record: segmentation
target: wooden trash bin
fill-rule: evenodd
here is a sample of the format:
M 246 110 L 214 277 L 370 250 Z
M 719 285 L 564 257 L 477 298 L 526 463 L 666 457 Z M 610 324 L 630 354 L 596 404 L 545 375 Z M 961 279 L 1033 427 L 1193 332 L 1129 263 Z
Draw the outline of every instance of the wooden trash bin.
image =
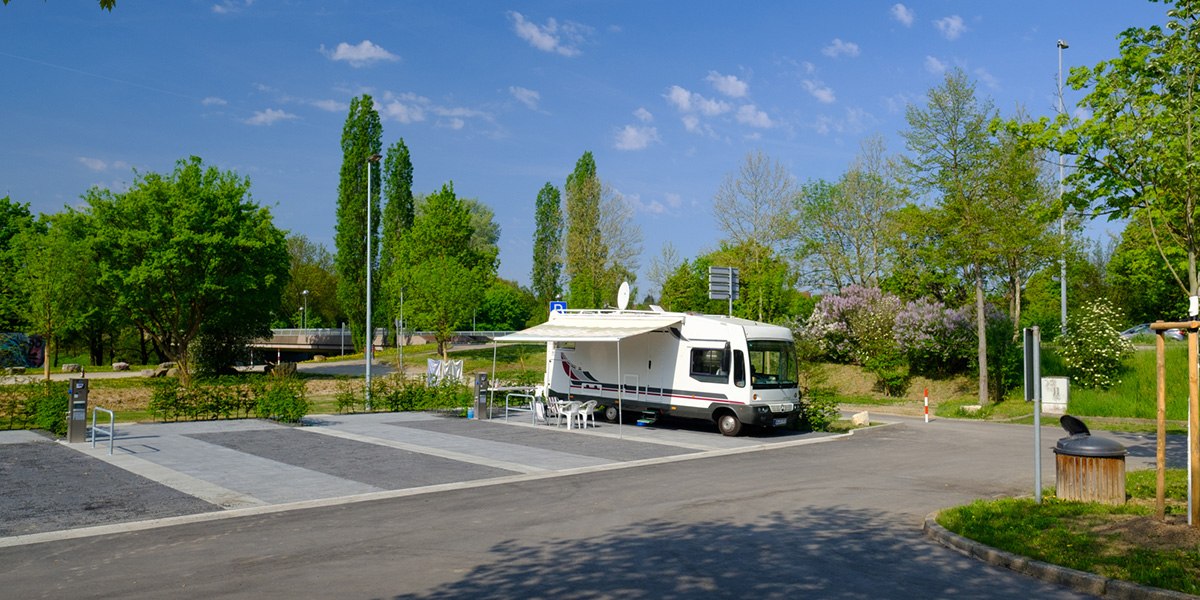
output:
M 1093 437 L 1084 423 L 1071 415 L 1064 415 L 1059 421 L 1070 436 L 1059 440 L 1054 451 L 1056 455 L 1056 494 L 1059 499 L 1120 505 L 1126 503 L 1125 482 L 1125 458 L 1128 450 L 1120 443 L 1107 438 Z

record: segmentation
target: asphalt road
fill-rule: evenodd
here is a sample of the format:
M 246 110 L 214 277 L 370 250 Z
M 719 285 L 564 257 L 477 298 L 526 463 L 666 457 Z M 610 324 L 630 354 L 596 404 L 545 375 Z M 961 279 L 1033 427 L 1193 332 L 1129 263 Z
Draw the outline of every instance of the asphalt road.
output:
M 110 535 L 0 548 L 0 591 L 10 598 L 281 598 L 314 597 L 430 599 L 457 598 L 914 598 L 1078 598 L 1079 594 L 981 563 L 928 541 L 919 531 L 923 517 L 932 511 L 983 497 L 1029 493 L 1032 488 L 1032 441 L 1029 427 L 950 421 L 904 421 L 836 441 L 451 490 L 381 500 L 210 521 Z M 1053 480 L 1053 453 L 1043 457 L 1049 483 Z M 1131 452 L 1131 463 L 1145 463 L 1145 447 Z

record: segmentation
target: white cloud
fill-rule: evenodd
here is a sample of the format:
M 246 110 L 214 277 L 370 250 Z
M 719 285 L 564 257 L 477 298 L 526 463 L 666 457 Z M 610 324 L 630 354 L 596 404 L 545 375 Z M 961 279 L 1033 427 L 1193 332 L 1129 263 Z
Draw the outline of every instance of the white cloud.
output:
M 945 72 L 948 66 L 942 61 L 935 57 L 927 55 L 924 60 L 924 67 L 929 73 L 936 74 L 941 74 Z
M 833 58 L 837 58 L 841 56 L 857 57 L 860 52 L 859 46 L 855 43 L 851 42 L 846 42 L 838 38 L 834 38 L 830 44 L 822 49 L 822 54 Z
M 95 172 L 102 172 L 111 169 L 125 169 L 129 168 L 129 164 L 123 161 L 113 161 L 112 164 L 100 159 L 89 157 L 78 157 L 77 160 L 88 169 Z
M 253 116 L 243 121 L 247 124 L 258 126 L 265 125 L 269 126 L 279 121 L 297 119 L 298 116 L 281 110 L 271 109 L 269 108 L 264 111 L 256 111 Z
M 510 86 L 509 91 L 512 96 L 531 110 L 537 110 L 540 99 L 540 92 L 517 86 Z
M 675 209 L 682 207 L 683 203 L 681 195 L 674 193 L 666 193 L 665 196 L 666 203 L 670 208 Z
M 445 120 L 440 120 L 438 125 L 445 127 L 456 130 L 461 130 L 465 125 L 465 120 L 456 117 Z
M 568 21 L 560 23 L 555 18 L 549 18 L 544 26 L 526 20 L 522 14 L 511 10 L 507 15 L 513 24 L 513 28 L 518 37 L 524 40 L 537 49 L 570 57 L 578 56 L 581 52 L 579 46 L 585 42 L 587 37 L 591 32 L 591 28 L 580 24 Z
M 809 61 L 805 61 L 801 63 L 802 69 L 805 74 L 811 74 L 815 73 L 816 69 L 815 65 Z
M 974 72 L 977 78 L 986 85 L 989 89 L 996 90 L 1000 90 L 999 80 L 983 67 L 978 67 Z
M 946 39 L 951 41 L 955 40 L 968 30 L 960 16 L 953 15 L 934 21 L 935 26 Z
M 218 97 L 214 97 L 210 96 L 202 99 L 201 104 L 205 106 L 224 106 L 228 104 L 226 100 Z
M 425 121 L 425 110 L 420 104 L 413 102 L 409 98 L 410 102 L 406 103 L 399 100 L 393 100 L 382 106 L 381 116 L 385 118 L 389 118 L 403 124 L 408 124 Z
M 694 115 L 689 114 L 683 116 L 681 119 L 687 131 L 692 132 L 700 132 L 701 130 L 699 118 Z
M 833 90 L 822 82 L 815 80 L 804 80 L 802 84 L 806 90 L 816 99 L 820 102 L 826 104 L 830 104 L 836 102 L 836 97 Z
M 653 121 L 653 116 L 648 110 L 643 107 L 639 107 L 633 114 L 640 121 L 646 123 Z
M 334 50 L 330 51 L 321 44 L 320 51 L 334 61 L 346 61 L 353 67 L 358 68 L 382 61 L 397 61 L 401 58 L 368 40 L 364 40 L 356 45 L 351 45 L 345 42 L 339 43 Z
M 754 127 L 763 128 L 772 128 L 774 124 L 765 112 L 758 110 L 756 106 L 752 105 L 744 105 L 739 108 L 736 115 L 736 120 L 741 123 Z
M 748 92 L 748 84 L 733 75 L 722 75 L 715 71 L 710 71 L 706 78 L 718 92 L 733 98 L 741 98 L 746 96 Z
M 330 112 L 346 112 L 350 106 L 346 103 L 330 99 L 325 100 L 320 100 L 312 101 L 312 105 L 322 110 Z
M 660 141 L 656 127 L 638 127 L 631 125 L 627 125 L 616 133 L 615 148 L 619 150 L 639 150 L 644 149 L 652 143 Z
M 239 12 L 244 9 L 249 7 L 253 4 L 254 0 L 244 0 L 240 2 L 236 0 L 222 0 L 222 1 L 212 6 L 212 12 L 219 14 L 229 14 Z
M 665 97 L 671 105 L 675 106 L 680 112 L 689 112 L 691 109 L 691 92 L 677 85 L 673 85 L 668 91 Z
M 906 27 L 910 27 L 914 21 L 915 15 L 914 11 L 903 4 L 897 3 L 892 6 L 890 10 L 891 16 Z

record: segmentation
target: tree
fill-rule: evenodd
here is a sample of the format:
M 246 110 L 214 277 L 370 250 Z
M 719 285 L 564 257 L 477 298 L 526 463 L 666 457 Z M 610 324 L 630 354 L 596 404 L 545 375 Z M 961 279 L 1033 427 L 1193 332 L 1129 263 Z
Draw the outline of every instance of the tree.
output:
M 337 327 L 345 320 L 339 305 L 337 294 L 337 277 L 335 272 L 333 255 L 322 245 L 311 241 L 305 236 L 297 234 L 287 237 L 287 247 L 289 258 L 289 281 L 284 288 L 276 321 L 282 327 L 298 327 L 306 323 L 308 328 Z M 301 315 L 306 304 L 304 290 L 307 290 L 307 316 L 303 319 Z
M 1184 296 L 1200 294 L 1200 281 L 1197 277 L 1197 252 L 1200 248 L 1200 32 L 1200 1 L 1178 0 L 1168 12 L 1167 27 L 1129 28 L 1120 34 L 1120 56 L 1092 67 L 1073 68 L 1067 84 L 1075 90 L 1091 90 L 1078 105 L 1089 118 L 1072 118 L 1063 114 L 1020 129 L 1032 143 L 1073 157 L 1074 166 L 1065 179 L 1069 192 L 1063 200 L 1078 210 L 1096 207 L 1112 219 L 1141 215 L 1167 269 Z M 1170 255 L 1171 248 L 1181 248 L 1187 258 L 1181 269 Z
M 476 315 L 475 324 L 477 329 L 483 331 L 508 331 L 522 329 L 530 318 L 537 302 L 532 293 L 511 281 L 497 278 L 484 294 Z
M 791 230 L 793 221 L 791 211 L 797 191 L 791 176 L 784 167 L 761 152 L 753 152 L 746 155 L 737 177 L 729 173 L 720 185 L 714 197 L 713 212 L 719 226 L 734 246 L 745 244 L 752 253 L 744 261 L 753 271 L 766 272 L 765 265 Z M 761 295 L 751 300 L 758 306 L 757 319 L 764 320 L 765 297 Z M 742 277 L 750 277 L 752 273 L 744 273 Z M 758 290 L 765 292 L 765 286 Z
M 601 271 L 599 292 L 602 303 L 614 303 L 621 282 L 635 283 L 641 253 L 642 233 L 640 228 L 633 220 L 634 213 L 632 207 L 624 197 L 607 184 L 602 184 L 602 191 L 599 220 L 599 232 L 605 248 L 605 262 Z M 636 287 L 631 292 L 631 298 L 636 298 Z
M 379 255 L 378 230 L 380 221 L 379 198 L 381 174 L 379 169 L 371 169 L 371 180 L 369 187 L 373 194 L 368 207 L 367 161 L 381 151 L 382 126 L 370 94 L 352 99 L 343 131 L 341 145 L 343 156 L 338 191 L 335 244 L 336 248 L 335 263 L 338 280 L 338 299 L 348 319 L 356 348 L 362 348 L 365 339 L 367 260 L 367 241 L 369 237 L 372 250 L 371 270 L 376 268 L 376 259 Z M 369 209 L 371 229 L 367 227 Z M 378 293 L 378 288 L 372 288 L 373 295 Z
M 46 358 L 43 362 L 45 380 L 50 381 L 51 356 L 57 356 L 61 339 L 73 330 L 79 328 L 88 314 L 91 295 L 86 292 L 94 276 L 95 263 L 86 237 L 77 235 L 78 229 L 72 222 L 81 218 L 76 212 L 50 217 L 44 217 L 34 226 L 25 229 L 14 238 L 13 245 L 22 258 L 17 280 L 23 301 L 21 305 L 26 321 L 31 324 L 33 333 L 41 334 L 46 343 Z
M 405 289 L 406 313 L 413 315 L 410 320 L 414 327 L 434 330 L 439 352 L 446 358 L 447 345 L 455 327 L 471 317 L 495 275 L 496 253 L 490 249 L 481 253 L 471 243 L 473 232 L 470 213 L 462 201 L 455 196 L 452 184 L 446 184 L 439 192 L 426 197 L 413 226 L 402 238 L 397 259 L 401 268 L 397 271 L 393 289 Z
M 563 221 L 560 192 L 548 181 L 539 192 L 535 202 L 535 233 L 533 243 L 533 252 L 531 281 L 534 296 L 540 304 L 548 305 L 549 301 L 560 299 L 562 294 L 561 280 L 563 268 L 562 253 L 562 237 Z
M 651 260 L 649 275 L 650 283 L 658 293 L 659 305 L 661 302 L 667 281 L 680 265 L 678 250 L 669 240 L 662 247 L 659 255 Z
M 979 402 L 985 406 L 988 402 L 985 284 L 986 270 L 996 259 L 997 221 L 1010 216 L 997 212 L 989 195 L 988 176 L 991 171 L 992 150 L 988 126 L 994 115 L 990 101 L 981 102 L 975 98 L 975 87 L 960 68 L 947 73 L 943 84 L 930 90 L 926 107 L 908 106 L 906 113 L 909 129 L 903 133 L 911 157 L 904 157 L 908 180 L 915 188 L 937 194 L 938 205 L 928 226 L 940 234 L 941 251 L 956 266 L 962 269 L 974 288 L 978 342 Z
M 851 167 L 835 185 L 820 180 L 802 186 L 797 196 L 795 244 L 805 275 L 805 282 L 818 288 L 838 292 L 846 286 L 876 287 L 888 273 L 891 260 L 887 250 L 886 233 L 895 211 L 900 208 L 904 194 L 896 184 L 885 154 L 885 144 L 881 136 L 874 136 L 863 141 L 860 152 Z
M 98 0 L 99 8 L 107 10 L 111 12 L 115 5 L 116 0 Z M 9 4 L 10 0 L 2 0 L 4 5 Z
M 19 250 L 13 247 L 14 240 L 20 233 L 33 227 L 34 221 L 27 204 L 15 203 L 7 196 L 0 199 L 0 332 L 13 332 L 20 331 L 26 323 L 22 315 L 21 298 L 23 294 L 17 281 L 17 274 L 24 258 Z
M 288 257 L 284 233 L 274 226 L 269 210 L 254 203 L 249 196 L 250 180 L 212 167 L 205 168 L 199 157 L 177 161 L 175 171 L 167 177 L 156 173 L 138 174 L 129 191 L 121 194 L 94 188 L 84 196 L 95 227 L 95 245 L 101 285 L 116 298 L 117 309 L 151 337 L 160 351 L 177 364 L 183 384 L 190 384 L 192 344 L 204 336 L 212 339 L 247 338 L 269 335 L 270 322 L 288 276 Z
M 608 263 L 607 246 L 601 234 L 600 223 L 600 202 L 602 189 L 593 156 L 590 151 L 584 153 L 577 162 L 574 171 L 568 176 L 565 187 L 566 209 L 565 271 L 569 282 L 569 299 L 572 305 L 578 308 L 598 308 L 603 306 L 605 295 L 603 288 L 605 267 Z
M 390 289 L 390 282 L 395 280 L 397 246 L 403 234 L 411 228 L 415 217 L 415 204 L 412 190 L 413 178 L 413 167 L 409 151 L 402 138 L 389 147 L 383 160 L 382 174 L 383 184 L 383 195 L 386 200 L 382 217 L 382 237 L 379 266 L 379 278 L 383 285 L 385 305 L 395 320 L 399 314 L 399 290 Z
M 1181 319 L 1186 315 L 1187 299 L 1181 293 L 1170 271 L 1184 272 L 1187 266 L 1187 254 L 1183 248 L 1166 240 L 1156 244 L 1147 211 L 1138 211 L 1130 219 L 1121 235 L 1121 239 L 1107 266 L 1107 274 L 1113 290 L 1113 299 L 1124 315 L 1133 323 Z

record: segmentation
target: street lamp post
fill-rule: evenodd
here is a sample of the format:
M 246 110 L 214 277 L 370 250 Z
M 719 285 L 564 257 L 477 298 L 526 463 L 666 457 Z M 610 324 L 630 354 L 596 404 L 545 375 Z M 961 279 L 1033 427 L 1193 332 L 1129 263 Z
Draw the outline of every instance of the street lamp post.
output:
M 371 365 L 373 357 L 372 306 L 372 264 L 371 251 L 372 223 L 371 219 L 372 211 L 371 195 L 372 163 L 378 163 L 381 158 L 380 154 L 373 154 L 367 158 L 367 171 L 368 175 L 367 188 L 367 201 L 366 205 L 367 215 L 366 242 L 366 336 L 365 365 L 365 407 L 368 412 L 372 409 L 371 392 Z
M 1067 332 L 1067 280 L 1066 257 L 1066 238 L 1065 221 L 1066 209 L 1064 205 L 1062 215 L 1060 219 L 1060 239 L 1063 243 L 1062 255 L 1060 257 L 1060 299 L 1061 321 L 1061 333 L 1065 336 Z M 1063 39 L 1057 40 L 1058 60 L 1057 91 L 1059 113 L 1063 114 L 1065 110 L 1063 100 L 1062 69 L 1062 51 L 1070 46 Z M 1062 203 L 1063 193 L 1064 166 L 1063 155 L 1060 151 L 1058 159 L 1059 175 L 1058 195 L 1060 204 Z
M 307 317 L 308 313 L 307 306 L 307 300 L 309 292 L 307 289 L 302 291 L 303 302 L 302 323 L 302 327 L 306 341 L 307 342 L 308 335 L 307 326 Z

